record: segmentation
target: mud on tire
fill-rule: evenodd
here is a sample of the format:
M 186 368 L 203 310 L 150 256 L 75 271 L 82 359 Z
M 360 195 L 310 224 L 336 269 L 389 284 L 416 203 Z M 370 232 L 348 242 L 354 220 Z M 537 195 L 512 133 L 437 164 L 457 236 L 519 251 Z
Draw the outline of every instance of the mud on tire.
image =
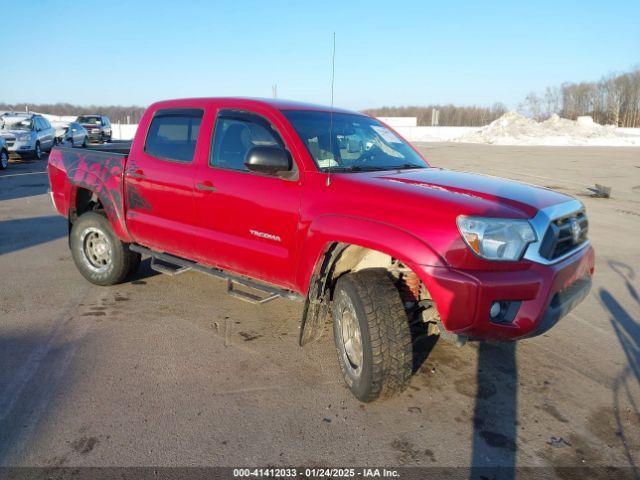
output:
M 70 234 L 70 247 L 73 259 L 78 269 L 85 278 L 92 283 L 103 286 L 121 283 L 139 267 L 141 255 L 130 250 L 128 244 L 120 241 L 113 231 L 109 221 L 104 214 L 92 211 L 82 214 L 73 225 Z
M 385 269 L 368 269 L 342 276 L 337 282 L 333 298 L 333 325 L 334 337 L 340 365 L 345 381 L 354 395 L 363 402 L 370 402 L 378 398 L 386 398 L 402 392 L 408 386 L 412 371 L 412 341 L 408 319 L 398 291 Z M 356 351 L 354 357 L 358 358 L 358 348 L 345 348 L 345 340 L 350 329 L 348 325 L 354 322 L 347 317 L 355 317 L 360 333 L 361 347 L 361 365 L 357 365 L 358 361 L 351 358 L 347 351 Z

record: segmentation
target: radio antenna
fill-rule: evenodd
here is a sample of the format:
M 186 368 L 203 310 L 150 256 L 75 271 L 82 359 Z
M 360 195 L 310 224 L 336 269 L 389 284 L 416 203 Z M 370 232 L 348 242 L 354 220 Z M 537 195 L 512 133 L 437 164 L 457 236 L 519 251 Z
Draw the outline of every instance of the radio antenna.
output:
M 335 154 L 333 148 L 333 118 L 334 96 L 335 63 L 336 43 L 336 34 L 337 33 L 333 32 L 333 45 L 332 62 L 331 85 L 330 123 L 329 136 L 329 141 L 330 151 L 332 158 Z M 333 161 L 330 157 L 329 162 L 328 173 L 326 182 L 326 186 L 329 186 L 331 183 L 331 162 Z

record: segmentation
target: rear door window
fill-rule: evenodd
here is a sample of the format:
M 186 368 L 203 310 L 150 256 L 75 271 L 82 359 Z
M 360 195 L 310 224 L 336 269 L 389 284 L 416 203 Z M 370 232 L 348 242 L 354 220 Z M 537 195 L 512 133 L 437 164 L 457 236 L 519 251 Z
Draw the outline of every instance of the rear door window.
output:
M 145 152 L 155 157 L 162 159 L 181 162 L 191 162 L 193 158 L 203 113 L 202 110 L 192 109 L 181 109 L 177 110 L 165 110 L 157 112 L 152 121 L 146 139 Z

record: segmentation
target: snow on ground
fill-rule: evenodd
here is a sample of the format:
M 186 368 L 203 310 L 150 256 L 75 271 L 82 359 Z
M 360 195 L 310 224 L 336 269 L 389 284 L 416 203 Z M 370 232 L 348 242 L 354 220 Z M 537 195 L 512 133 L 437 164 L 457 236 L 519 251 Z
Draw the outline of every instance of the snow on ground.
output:
M 490 124 L 484 127 L 457 137 L 454 141 L 462 143 L 480 143 L 500 145 L 539 145 L 562 146 L 578 145 L 597 146 L 640 146 L 640 129 L 620 129 L 612 125 L 603 126 L 594 122 L 591 117 L 579 117 L 576 121 L 565 119 L 555 115 L 542 122 L 537 122 L 513 111 L 505 114 Z

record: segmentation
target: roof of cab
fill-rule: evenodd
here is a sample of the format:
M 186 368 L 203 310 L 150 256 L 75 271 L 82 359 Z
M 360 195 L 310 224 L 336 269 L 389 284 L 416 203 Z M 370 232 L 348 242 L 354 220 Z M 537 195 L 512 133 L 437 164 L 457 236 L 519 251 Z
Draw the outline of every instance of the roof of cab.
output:
M 362 113 L 336 107 L 332 108 L 328 106 L 282 99 L 245 97 L 203 97 L 199 98 L 189 98 L 166 100 L 155 102 L 152 106 L 159 107 L 170 107 L 182 103 L 188 103 L 192 105 L 199 103 L 216 103 L 231 104 L 235 102 L 246 104 L 251 104 L 268 106 L 280 110 L 303 110 L 322 111 L 338 113 L 347 113 L 360 115 L 364 115 Z

